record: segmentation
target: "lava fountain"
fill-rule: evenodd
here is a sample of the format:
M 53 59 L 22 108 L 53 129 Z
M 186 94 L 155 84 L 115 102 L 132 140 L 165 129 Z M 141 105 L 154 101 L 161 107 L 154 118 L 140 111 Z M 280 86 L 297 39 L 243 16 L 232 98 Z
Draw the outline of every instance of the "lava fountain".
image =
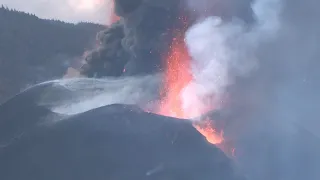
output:
M 191 109 L 187 109 L 182 105 L 184 104 L 182 94 L 186 87 L 193 81 L 193 77 L 191 69 L 191 61 L 192 59 L 189 54 L 186 44 L 184 40 L 185 35 L 185 31 L 175 31 L 173 40 L 170 46 L 170 50 L 165 59 L 165 74 L 164 78 L 163 87 L 160 94 L 162 98 L 159 109 L 157 113 L 162 115 L 184 119 L 192 119 L 200 116 L 204 114 L 213 109 L 213 107 L 208 107 L 202 103 L 202 102 L 196 95 L 195 89 L 188 89 L 187 94 L 184 94 L 184 97 L 188 96 L 189 102 L 191 99 L 192 106 L 190 106 Z M 206 137 L 207 141 L 211 143 L 219 146 L 223 141 L 223 131 L 220 132 L 215 129 L 210 119 L 205 119 L 203 123 L 199 123 L 195 122 L 194 126 L 200 133 Z M 192 109 L 193 107 L 199 110 L 195 112 Z M 181 18 L 184 23 L 186 18 Z

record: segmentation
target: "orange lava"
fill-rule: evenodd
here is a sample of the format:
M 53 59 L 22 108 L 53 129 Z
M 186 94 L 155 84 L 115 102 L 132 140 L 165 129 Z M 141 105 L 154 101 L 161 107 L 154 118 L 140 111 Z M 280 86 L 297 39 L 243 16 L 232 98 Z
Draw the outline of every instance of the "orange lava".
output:
M 186 47 L 182 37 L 178 37 L 173 39 L 172 45 L 170 47 L 170 51 L 168 56 L 166 60 L 166 70 L 164 80 L 164 85 L 162 93 L 165 96 L 161 103 L 159 114 L 161 114 L 173 117 L 182 118 L 188 118 L 186 113 L 182 110 L 182 100 L 180 96 L 181 91 L 191 82 L 193 78 L 190 72 L 190 58 Z
M 192 100 L 192 108 L 197 108 L 201 110 L 196 114 L 191 110 L 187 110 L 183 108 L 183 103 L 181 95 L 182 90 L 193 80 L 193 76 L 191 72 L 191 59 L 188 52 L 186 45 L 184 41 L 184 32 L 178 32 L 172 42 L 168 56 L 166 58 L 166 65 L 164 81 L 164 86 L 160 94 L 164 97 L 160 103 L 160 108 L 158 114 L 172 117 L 188 119 L 200 116 L 208 111 L 208 109 L 212 110 L 212 107 L 202 107 L 204 104 L 200 102 L 196 95 L 192 89 L 188 91 L 188 98 Z M 206 137 L 207 141 L 213 144 L 219 144 L 223 142 L 223 134 L 215 129 L 212 124 L 210 120 L 205 120 L 205 123 L 201 125 L 202 126 L 194 124 L 194 126 L 200 133 Z
M 220 144 L 222 143 L 224 139 L 223 138 L 223 131 L 222 131 L 219 133 L 213 126 L 210 122 L 210 120 L 206 120 L 204 126 L 194 125 L 194 126 L 202 135 L 206 137 L 207 141 L 211 143 L 212 144 Z

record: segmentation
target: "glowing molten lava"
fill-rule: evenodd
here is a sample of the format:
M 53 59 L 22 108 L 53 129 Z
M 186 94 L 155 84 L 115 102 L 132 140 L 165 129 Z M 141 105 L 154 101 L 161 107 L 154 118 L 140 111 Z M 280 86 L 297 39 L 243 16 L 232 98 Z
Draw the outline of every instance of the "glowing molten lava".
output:
M 194 126 L 202 135 L 206 137 L 207 141 L 213 144 L 219 144 L 223 142 L 223 131 L 219 132 L 215 129 L 213 127 L 212 123 L 209 122 L 212 122 L 208 119 L 209 120 L 205 120 L 205 124 L 203 126 L 195 125 Z
M 189 70 L 190 70 L 190 61 L 189 63 L 190 58 L 186 47 L 181 36 L 173 39 L 172 45 L 170 47 L 170 51 L 166 63 L 166 70 L 164 80 L 164 87 L 162 93 L 164 97 L 160 107 L 159 113 L 165 115 L 173 117 L 182 118 L 188 118 L 188 114 L 185 113 L 182 107 L 181 91 L 192 81 L 192 75 Z
M 212 110 L 212 107 L 203 107 L 203 103 L 196 97 L 195 91 L 189 89 L 188 94 L 187 92 L 188 99 L 191 99 L 193 108 L 201 109 L 196 114 L 191 110 L 183 108 L 183 100 L 181 94 L 184 89 L 192 82 L 193 78 L 191 71 L 191 59 L 188 52 L 186 45 L 184 41 L 184 33 L 178 33 L 178 35 L 174 38 L 170 47 L 170 51 L 166 59 L 166 67 L 164 81 L 164 86 L 162 90 L 161 95 L 164 97 L 160 104 L 159 114 L 179 118 L 183 118 L 187 119 L 194 118 L 197 116 L 200 116 L 207 112 L 209 108 Z M 205 136 L 208 141 L 213 144 L 219 144 L 223 142 L 223 136 L 221 132 L 217 132 L 213 126 L 210 120 L 205 120 L 205 123 L 198 125 L 194 124 L 194 126 L 201 134 Z

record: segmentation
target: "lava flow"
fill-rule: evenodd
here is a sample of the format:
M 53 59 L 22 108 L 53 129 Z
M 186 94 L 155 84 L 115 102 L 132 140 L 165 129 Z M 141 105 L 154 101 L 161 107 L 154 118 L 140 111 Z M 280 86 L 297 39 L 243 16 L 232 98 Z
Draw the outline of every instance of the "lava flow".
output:
M 164 86 L 161 92 L 161 96 L 164 97 L 160 103 L 160 108 L 157 114 L 179 118 L 188 119 L 194 118 L 197 116 L 201 116 L 209 110 L 207 109 L 212 110 L 212 107 L 203 107 L 204 104 L 197 98 L 194 90 L 189 88 L 187 95 L 189 100 L 191 99 L 193 108 L 201 109 L 196 114 L 191 110 L 185 109 L 183 106 L 183 100 L 181 94 L 184 89 L 193 81 L 193 76 L 191 70 L 191 58 L 189 55 L 186 45 L 184 41 L 184 33 L 178 32 L 172 42 L 168 56 L 166 58 L 166 65 L 164 81 Z M 205 122 L 200 125 L 194 123 L 194 126 L 200 133 L 206 137 L 207 141 L 213 144 L 219 144 L 223 142 L 223 133 L 217 131 L 213 126 L 210 120 L 208 118 Z

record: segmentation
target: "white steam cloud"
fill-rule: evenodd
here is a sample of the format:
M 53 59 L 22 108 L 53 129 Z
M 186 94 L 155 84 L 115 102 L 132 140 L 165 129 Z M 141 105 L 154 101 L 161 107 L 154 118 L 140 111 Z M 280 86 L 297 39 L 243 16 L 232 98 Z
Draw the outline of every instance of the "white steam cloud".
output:
M 257 0 L 251 5 L 255 16 L 255 24 L 249 27 L 245 26 L 238 19 L 228 23 L 221 23 L 218 18 L 213 17 L 200 21 L 188 30 L 186 39 L 193 61 L 195 81 L 188 88 L 196 88 L 199 98 L 203 98 L 208 94 L 218 94 L 219 97 L 230 90 L 232 107 L 227 107 L 227 112 L 232 111 L 230 116 L 222 120 L 228 124 L 224 128 L 224 135 L 226 140 L 235 141 L 235 152 L 237 161 L 249 179 L 270 180 L 309 180 L 320 179 L 319 132 L 319 104 L 320 100 L 319 65 L 320 28 L 319 23 L 319 0 Z M 183 100 L 188 104 L 192 104 L 187 89 L 184 93 Z M 230 0 L 234 2 L 244 2 L 247 0 Z M 245 101 L 254 101 L 253 105 Z M 201 0 L 211 4 L 209 0 Z
M 217 17 L 210 17 L 200 21 L 194 25 L 187 31 L 185 39 L 192 59 L 192 72 L 195 80 L 187 86 L 182 93 L 182 98 L 185 109 L 190 109 L 190 106 L 194 106 L 194 100 L 190 94 L 196 92 L 196 96 L 204 103 L 209 103 L 204 101 L 210 96 L 214 94 L 214 102 L 208 102 L 218 104 L 227 87 L 233 83 L 236 77 L 243 77 L 248 75 L 258 67 L 258 60 L 255 56 L 255 52 L 259 44 L 268 41 L 273 38 L 275 38 L 280 27 L 279 16 L 281 5 L 280 0 L 257 0 L 251 5 L 257 22 L 251 27 L 246 26 L 239 19 L 234 19 L 230 22 L 224 23 Z
M 71 115 L 83 112 L 100 107 L 112 104 L 135 104 L 145 106 L 147 102 L 149 102 L 156 98 L 158 86 L 160 83 L 160 75 L 149 75 L 151 76 L 135 77 L 112 78 L 100 79 L 80 78 L 59 80 L 53 81 L 53 88 L 47 89 L 40 99 L 39 104 L 50 108 L 54 112 L 67 115 Z

